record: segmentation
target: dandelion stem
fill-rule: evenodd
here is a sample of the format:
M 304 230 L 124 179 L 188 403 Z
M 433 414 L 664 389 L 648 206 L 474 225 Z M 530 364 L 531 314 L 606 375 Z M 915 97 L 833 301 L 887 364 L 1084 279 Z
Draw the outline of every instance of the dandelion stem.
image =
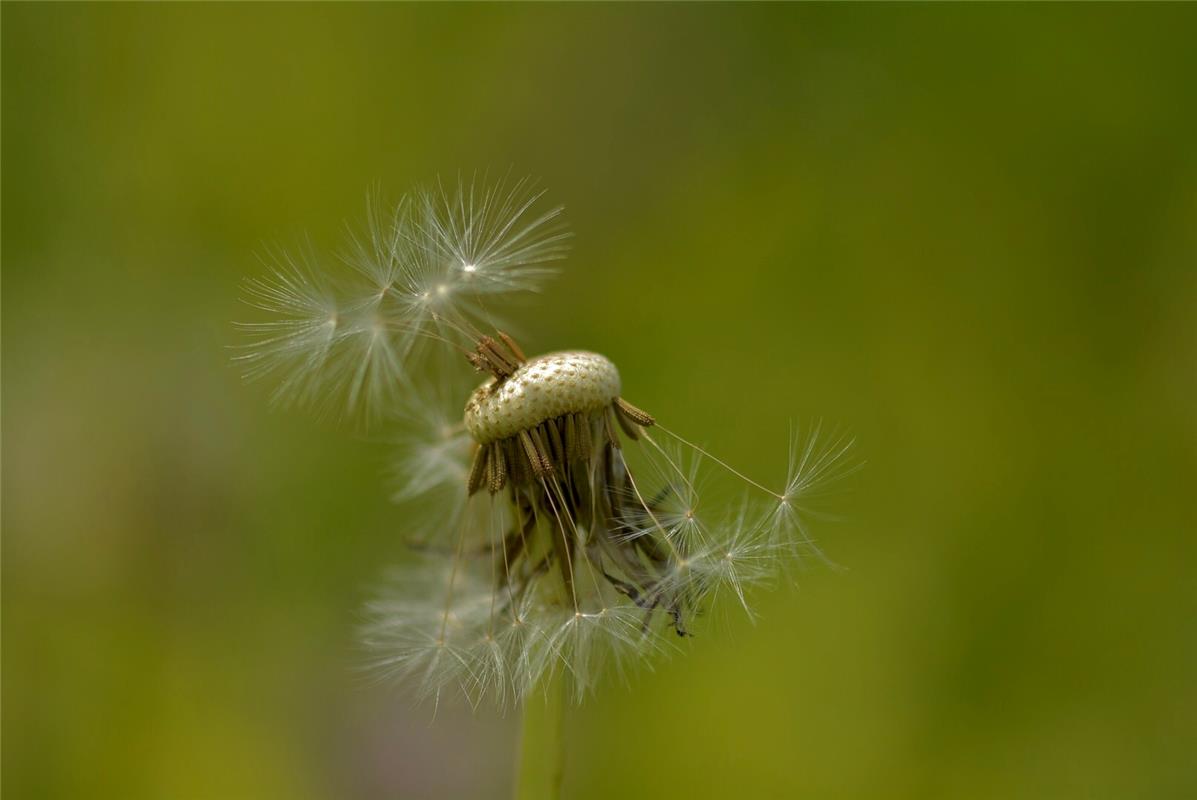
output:
M 543 678 L 538 688 L 529 694 L 524 704 L 520 749 L 518 756 L 515 800 L 555 800 L 559 799 L 564 767 L 564 750 L 562 732 L 565 703 L 565 669 L 556 669 Z

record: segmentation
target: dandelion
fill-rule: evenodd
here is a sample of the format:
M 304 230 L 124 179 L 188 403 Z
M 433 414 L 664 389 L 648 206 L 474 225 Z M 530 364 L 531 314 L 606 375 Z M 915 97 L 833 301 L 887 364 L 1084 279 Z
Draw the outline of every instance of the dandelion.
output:
M 247 283 L 247 299 L 270 318 L 245 325 L 251 339 L 241 356 L 250 378 L 274 377 L 276 400 L 375 419 L 383 413 L 404 417 L 416 431 L 402 439 L 397 498 L 406 501 L 430 495 L 433 514 L 413 537 L 417 551 L 370 604 L 363 636 L 375 674 L 410 684 L 427 697 L 458 691 L 474 703 L 526 704 L 535 693 L 555 694 L 567 686 L 578 701 L 608 672 L 624 674 L 694 633 L 697 619 L 723 594 L 750 613 L 749 587 L 772 577 L 791 557 L 819 553 L 808 531 L 809 503 L 832 481 L 850 471 L 850 438 L 816 429 L 792 438 L 789 474 L 773 490 L 662 425 L 656 416 L 625 399 L 619 369 L 601 354 L 574 350 L 529 357 L 493 316 L 493 305 L 507 295 L 536 291 L 564 252 L 566 237 L 557 209 L 535 210 L 541 194 L 527 180 L 485 188 L 464 184 L 415 193 L 384 214 L 373 200 L 364 232 L 353 233 L 338 269 L 317 260 L 308 247 L 303 257 L 275 256 L 272 275 Z M 428 394 L 422 369 L 454 350 L 485 379 L 464 399 L 464 413 L 451 417 L 445 390 Z M 749 494 L 724 509 L 704 503 L 711 466 L 741 481 Z M 538 732 L 528 721 L 525 744 Z

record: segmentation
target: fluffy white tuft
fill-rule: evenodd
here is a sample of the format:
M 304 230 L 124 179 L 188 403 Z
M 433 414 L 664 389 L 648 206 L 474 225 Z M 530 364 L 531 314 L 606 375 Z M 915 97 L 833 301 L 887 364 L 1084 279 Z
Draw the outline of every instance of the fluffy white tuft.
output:
M 537 209 L 543 193 L 527 178 L 490 184 L 458 181 L 450 190 L 442 184 L 410 194 L 391 206 L 371 195 L 363 228 L 349 231 L 347 249 L 335 259 L 318 257 L 309 242 L 296 254 L 272 250 L 265 255 L 269 273 L 245 282 L 244 300 L 261 314 L 259 319 L 238 324 L 248 337 L 238 357 L 247 378 L 273 380 L 272 400 L 283 405 L 298 405 L 344 417 L 371 421 L 399 410 L 412 383 L 410 376 L 430 346 L 469 345 L 479 329 L 495 329 L 494 305 L 505 296 L 537 291 L 566 252 L 569 234 L 562 224 L 560 207 Z

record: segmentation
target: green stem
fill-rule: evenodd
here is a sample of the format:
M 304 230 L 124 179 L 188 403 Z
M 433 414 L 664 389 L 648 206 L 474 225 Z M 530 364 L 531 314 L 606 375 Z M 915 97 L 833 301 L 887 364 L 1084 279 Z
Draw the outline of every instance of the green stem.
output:
M 564 670 L 558 669 L 542 680 L 538 688 L 529 695 L 524 706 L 515 795 L 516 800 L 559 800 L 564 768 L 564 752 L 562 730 L 565 702 L 565 682 Z

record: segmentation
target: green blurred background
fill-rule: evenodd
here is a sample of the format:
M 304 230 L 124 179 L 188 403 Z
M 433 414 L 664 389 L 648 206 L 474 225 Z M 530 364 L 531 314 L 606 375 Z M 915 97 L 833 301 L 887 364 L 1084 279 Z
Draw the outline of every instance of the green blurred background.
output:
M 760 622 L 737 619 L 626 687 L 613 683 L 571 716 L 566 796 L 581 798 L 852 797 L 1168 798 L 1197 796 L 1197 54 L 1197 6 L 92 6 L 3 4 L 3 795 L 18 798 L 500 798 L 508 792 L 516 720 L 444 706 L 438 716 L 391 693 L 363 688 L 352 672 L 356 610 L 383 565 L 401 559 L 404 512 L 386 502 L 386 446 L 298 413 L 270 413 L 262 387 L 243 385 L 228 360 L 241 276 L 260 272 L 261 242 L 307 235 L 330 251 L 376 182 L 395 195 L 414 183 L 485 167 L 539 175 L 577 233 L 570 265 L 524 322 L 527 349 L 598 348 L 621 365 L 629 398 L 759 475 L 783 469 L 786 423 L 823 417 L 853 431 L 866 464 L 837 503 L 843 520 L 819 529 L 825 551 L 848 570 L 811 569 L 796 588 L 756 594 Z

